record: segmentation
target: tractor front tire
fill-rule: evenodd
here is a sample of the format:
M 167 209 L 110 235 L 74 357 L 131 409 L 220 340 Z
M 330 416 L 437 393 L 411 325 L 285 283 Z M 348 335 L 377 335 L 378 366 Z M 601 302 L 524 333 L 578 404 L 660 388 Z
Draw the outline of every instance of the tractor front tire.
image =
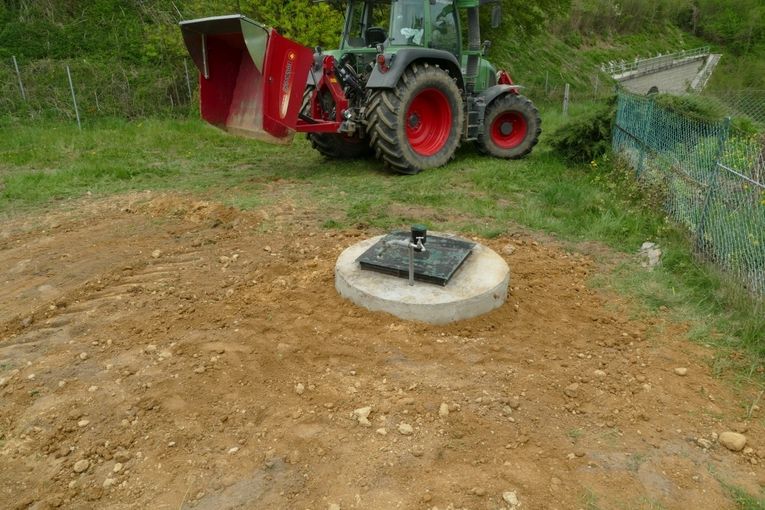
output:
M 444 69 L 427 64 L 413 64 L 401 76 L 395 89 L 372 90 L 367 109 L 367 131 L 370 137 L 370 144 L 376 155 L 388 168 L 403 174 L 415 174 L 425 169 L 442 166 L 452 158 L 461 141 L 464 113 L 461 93 L 454 80 Z
M 310 142 L 312 147 L 325 157 L 331 159 L 350 159 L 365 158 L 371 155 L 368 139 L 355 136 L 347 136 L 342 134 L 330 133 L 307 133 L 307 138 Z M 310 104 L 311 96 L 315 88 L 309 85 L 304 92 L 301 111 L 307 114 L 310 110 Z
M 480 151 L 495 157 L 509 159 L 515 159 L 523 157 L 529 154 L 538 141 L 541 130 L 541 119 L 538 111 L 532 102 L 524 96 L 511 94 L 506 94 L 491 102 L 486 110 L 484 120 L 484 131 L 478 138 L 477 144 Z

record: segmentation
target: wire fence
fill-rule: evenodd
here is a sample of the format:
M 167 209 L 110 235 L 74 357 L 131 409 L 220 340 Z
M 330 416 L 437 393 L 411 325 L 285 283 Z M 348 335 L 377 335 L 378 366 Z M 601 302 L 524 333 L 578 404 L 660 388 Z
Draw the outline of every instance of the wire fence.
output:
M 71 60 L 38 60 L 27 62 L 14 58 L 7 61 L 0 61 L 0 114 L 18 119 L 56 118 L 76 120 L 78 115 L 85 119 L 104 116 L 127 118 L 140 118 L 150 116 L 169 116 L 188 115 L 196 106 L 197 73 L 194 65 L 184 60 L 156 66 L 132 65 L 117 61 Z
M 691 233 L 698 253 L 738 279 L 754 295 L 765 297 L 765 136 L 732 128 L 730 118 L 717 122 L 696 120 L 663 108 L 651 98 L 620 91 L 618 95 L 616 122 L 613 137 L 613 150 L 633 167 L 640 181 L 660 189 L 668 215 Z
M 735 115 L 740 115 L 745 116 L 756 122 L 765 125 L 765 90 L 760 90 L 748 89 L 746 90 L 730 90 L 706 92 L 702 95 L 713 97 L 722 104 Z
M 17 120 L 46 118 L 67 119 L 75 122 L 78 115 L 85 121 L 99 117 L 141 118 L 152 116 L 182 116 L 197 113 L 198 71 L 189 59 L 178 59 L 155 66 L 133 65 L 118 61 L 98 61 L 87 59 L 26 61 L 14 58 L 0 61 L 0 117 L 9 116 Z M 570 104 L 599 101 L 614 95 L 614 83 L 608 76 L 596 72 L 578 83 L 569 84 L 553 73 L 547 72 L 535 82 L 522 84 L 522 94 L 541 104 L 557 104 L 565 111 Z M 71 87 L 68 80 L 67 67 L 72 77 Z

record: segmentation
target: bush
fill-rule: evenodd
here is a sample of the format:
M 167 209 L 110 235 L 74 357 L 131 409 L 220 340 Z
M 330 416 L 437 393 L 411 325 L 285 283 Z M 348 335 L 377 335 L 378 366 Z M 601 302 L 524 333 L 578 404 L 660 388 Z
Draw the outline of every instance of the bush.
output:
M 583 163 L 595 160 L 609 151 L 611 144 L 611 139 L 615 114 L 615 108 L 616 102 L 614 97 L 605 104 L 598 107 L 592 111 L 567 123 L 556 130 L 551 136 L 550 144 L 564 159 L 574 163 Z
M 656 105 L 679 115 L 692 118 L 696 120 L 711 122 L 716 122 L 722 120 L 726 115 L 726 108 L 717 100 L 708 96 L 684 95 L 680 96 L 668 94 L 660 94 L 654 97 Z

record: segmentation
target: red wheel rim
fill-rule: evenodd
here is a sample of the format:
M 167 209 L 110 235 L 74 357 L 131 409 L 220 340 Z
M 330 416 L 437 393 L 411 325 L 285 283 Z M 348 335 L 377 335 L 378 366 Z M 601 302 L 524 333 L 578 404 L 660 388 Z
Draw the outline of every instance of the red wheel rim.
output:
M 451 133 L 452 115 L 452 109 L 448 99 L 442 91 L 434 88 L 429 88 L 421 91 L 411 102 L 406 113 L 406 134 L 411 148 L 421 156 L 432 156 L 439 152 L 447 143 Z
M 491 136 L 494 144 L 503 149 L 511 149 L 516 147 L 522 143 L 526 136 L 528 129 L 528 125 L 525 117 L 520 112 L 504 112 L 496 117 L 493 122 L 491 128 Z

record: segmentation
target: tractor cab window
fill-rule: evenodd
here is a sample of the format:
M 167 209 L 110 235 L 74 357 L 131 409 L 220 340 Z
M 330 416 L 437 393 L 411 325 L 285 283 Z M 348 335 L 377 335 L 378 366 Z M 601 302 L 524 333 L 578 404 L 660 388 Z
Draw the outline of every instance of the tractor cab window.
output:
M 455 14 L 454 3 L 452 0 L 436 0 L 430 5 L 432 25 L 431 47 L 448 51 L 459 56 L 459 49 L 460 37 L 458 33 L 456 13 Z
M 365 47 L 364 28 L 365 2 L 361 1 L 350 1 L 346 13 L 346 23 L 344 33 L 344 46 L 354 48 Z
M 363 1 L 353 0 L 349 2 L 346 14 L 346 21 L 343 39 L 343 48 L 355 48 L 374 47 L 378 44 L 386 41 L 387 35 L 386 27 L 389 17 L 389 6 L 379 4 L 370 0 Z
M 423 45 L 425 32 L 425 9 L 426 3 L 421 0 L 395 0 L 392 5 L 390 40 L 393 45 Z

